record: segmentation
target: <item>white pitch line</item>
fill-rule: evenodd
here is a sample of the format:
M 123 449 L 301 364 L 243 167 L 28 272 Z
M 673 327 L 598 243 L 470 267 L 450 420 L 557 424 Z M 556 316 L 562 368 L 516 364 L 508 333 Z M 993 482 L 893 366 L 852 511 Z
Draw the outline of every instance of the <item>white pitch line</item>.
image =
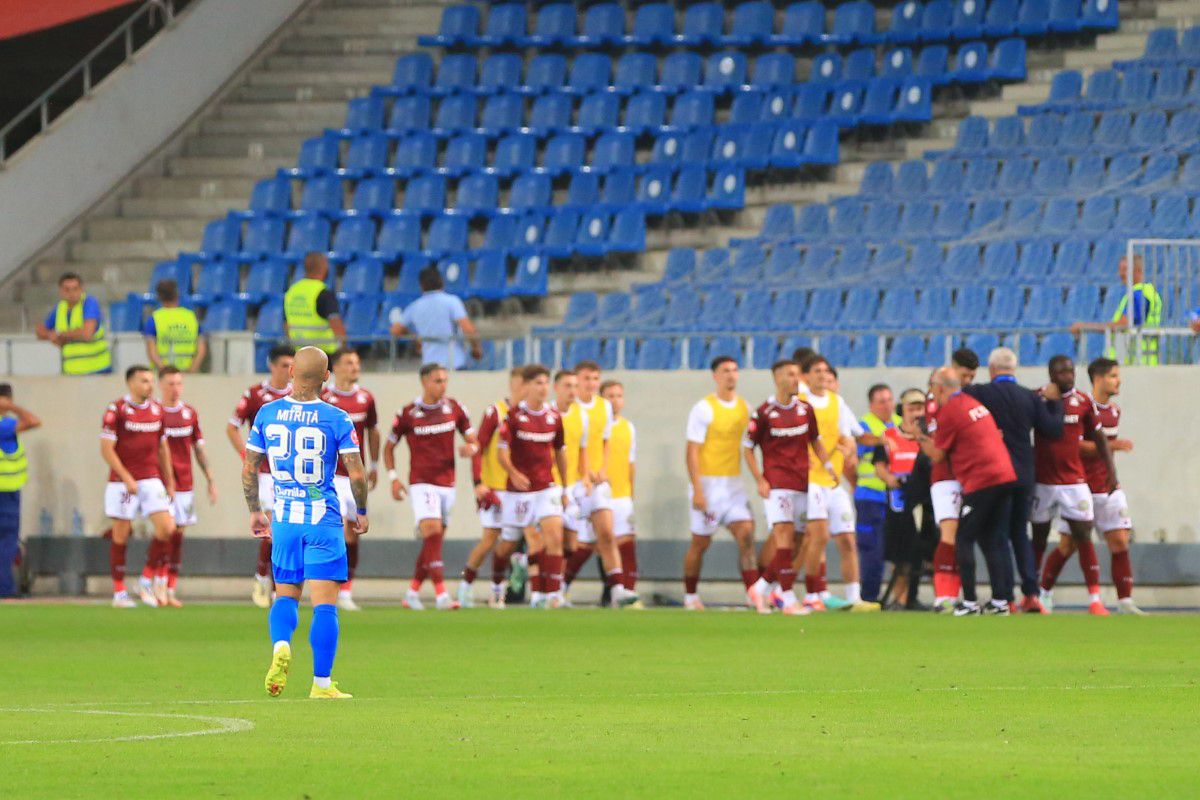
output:
M 255 725 L 252 721 L 240 718 L 197 715 L 143 712 L 130 712 L 71 708 L 60 706 L 50 706 L 37 708 L 2 708 L 0 712 L 37 713 L 46 714 L 65 713 L 170 719 L 177 720 L 191 720 L 213 724 L 218 727 L 196 731 L 143 734 L 114 737 L 67 739 L 36 739 L 0 741 L 0 745 L 36 745 L 85 743 L 90 744 L 130 742 L 226 734 L 244 732 L 254 729 Z

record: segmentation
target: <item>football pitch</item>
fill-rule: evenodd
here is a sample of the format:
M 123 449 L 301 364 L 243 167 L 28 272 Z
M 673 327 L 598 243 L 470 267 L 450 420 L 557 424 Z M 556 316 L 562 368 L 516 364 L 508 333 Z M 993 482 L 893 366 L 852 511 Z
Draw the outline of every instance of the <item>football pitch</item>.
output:
M 269 655 L 265 613 L 247 606 L 193 605 L 178 611 L 115 611 L 103 606 L 0 605 L 4 697 L 0 704 L 0 766 L 5 796 L 26 798 L 207 797 L 301 798 L 502 797 L 970 797 L 1196 797 L 1200 786 L 1200 616 L 1096 619 L 1081 615 L 958 619 L 912 614 L 828 614 L 803 619 L 736 613 L 487 610 L 420 614 L 389 607 L 342 615 L 342 643 L 333 675 L 353 701 L 309 701 L 308 608 L 302 608 L 291 681 L 281 699 L 266 698 L 262 682 Z

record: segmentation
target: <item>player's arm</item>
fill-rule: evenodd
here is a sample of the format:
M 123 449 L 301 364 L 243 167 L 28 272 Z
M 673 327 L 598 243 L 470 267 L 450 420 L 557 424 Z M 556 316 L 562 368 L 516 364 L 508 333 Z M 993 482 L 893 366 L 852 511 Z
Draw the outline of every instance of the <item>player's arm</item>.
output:
M 263 452 L 252 449 L 246 449 L 241 474 L 243 492 L 250 514 L 251 534 L 257 538 L 270 538 L 270 522 L 260 505 L 258 474 L 260 466 L 265 456 Z
M 368 486 L 372 489 L 376 486 L 378 479 L 378 465 L 380 457 L 381 443 L 382 438 L 378 429 L 375 425 L 366 429 L 367 448 L 370 458 L 370 463 L 368 469 Z
M 129 493 L 134 495 L 137 491 L 137 483 L 122 462 L 116 451 L 116 439 L 106 437 L 101 439 L 101 454 L 103 459 L 110 468 L 120 479 Z
M 406 488 L 396 472 L 395 467 L 395 449 L 398 442 L 390 436 L 383 446 L 383 462 L 390 483 L 392 498 L 397 501 L 403 501 L 407 493 Z
M 168 497 L 174 498 L 175 493 L 176 481 L 167 438 L 164 436 L 160 438 L 157 456 L 160 473 L 163 477 Z
M 501 466 L 509 476 L 514 486 L 520 491 L 527 491 L 530 485 L 529 479 L 519 470 L 515 466 L 512 461 L 509 449 L 502 440 L 497 452 L 498 459 Z M 560 469 L 565 469 L 564 458 L 559 460 L 560 465 Z M 565 473 L 560 471 L 560 475 Z
M 917 438 L 921 447 L 922 452 L 934 463 L 940 463 L 946 460 L 946 450 L 941 448 L 936 444 L 934 439 L 924 432 L 918 431 Z M 939 424 L 938 432 L 942 432 L 942 426 Z
M 831 456 L 826 449 L 815 429 L 813 430 L 814 435 L 810 441 L 810 445 L 814 454 L 828 473 L 832 476 L 836 477 L 831 460 Z
M 566 447 L 555 447 L 554 454 L 555 462 L 560 476 L 565 476 L 567 464 Z M 564 508 L 569 504 L 569 499 L 567 495 L 567 486 L 560 487 L 564 495 L 562 500 Z M 581 469 L 581 475 L 586 477 L 586 473 Z
M 636 466 L 635 462 L 631 461 L 628 468 L 629 469 L 630 499 L 632 500 L 635 494 L 636 476 Z
M 369 526 L 367 515 L 367 496 L 369 490 L 366 471 L 360 452 L 346 452 L 341 454 L 342 462 L 346 469 L 350 481 L 352 493 L 357 507 L 357 518 L 354 526 L 356 532 L 360 535 L 367 533 Z
M 1085 438 L 1093 443 L 1096 450 L 1097 455 L 1103 459 L 1106 465 L 1108 475 L 1107 490 L 1110 493 L 1116 489 L 1118 484 L 1115 461 L 1106 437 L 1101 427 L 1097 426 L 1085 431 Z
M 706 507 L 706 500 L 700 478 L 699 456 L 701 445 L 695 442 L 688 441 L 686 445 L 685 458 L 687 472 L 693 491 L 693 500 L 692 505 L 698 510 L 704 511 Z
M 761 470 L 755 450 L 754 443 L 748 438 L 743 439 L 743 454 L 745 462 L 750 473 L 755 482 L 759 495 L 765 499 L 769 497 L 770 491 L 770 487 Z
M 217 501 L 217 491 L 208 459 L 205 445 L 202 440 L 194 444 L 193 449 L 193 454 L 195 461 L 205 478 L 207 485 L 207 493 L 210 503 L 215 505 Z
M 240 426 L 231 421 L 226 425 L 226 435 L 231 445 L 240 458 L 244 458 L 245 454 L 245 447 L 240 430 Z

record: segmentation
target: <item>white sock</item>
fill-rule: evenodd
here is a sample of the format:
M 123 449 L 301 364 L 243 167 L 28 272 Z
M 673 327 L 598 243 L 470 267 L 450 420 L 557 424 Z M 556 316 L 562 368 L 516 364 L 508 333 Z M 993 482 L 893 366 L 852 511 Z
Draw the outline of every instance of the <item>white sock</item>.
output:
M 852 605 L 861 602 L 861 585 L 858 581 L 847 583 L 845 587 L 846 598 Z
M 684 598 L 685 602 L 694 602 L 699 600 L 698 594 L 694 593 L 685 593 Z
M 531 592 L 530 599 L 531 603 L 536 603 L 544 600 L 546 596 L 544 592 L 538 592 L 534 591 L 536 592 Z
M 794 590 L 789 590 L 781 594 L 784 607 L 795 605 L 798 601 Z
M 152 586 L 152 580 L 142 575 L 139 579 L 139 584 L 142 586 L 147 588 Z
M 504 589 L 504 585 L 501 583 L 492 583 L 491 586 L 493 594 L 498 594 L 502 593 Z
M 753 585 L 753 588 L 765 597 L 769 593 L 770 585 L 760 576 Z
M 290 647 L 290 643 L 285 640 L 281 640 L 274 643 L 273 649 L 273 653 L 277 653 L 283 648 Z
M 814 603 L 822 598 L 820 593 L 806 593 L 805 598 L 805 602 Z
M 128 597 L 127 590 L 121 590 L 119 591 L 115 591 L 113 594 L 114 599 L 124 599 Z
M 1089 593 L 1089 603 L 1095 603 L 1100 602 L 1100 593 Z
M 1044 602 L 1052 600 L 1052 590 L 1040 589 L 1039 592 L 1039 598 Z
M 347 598 L 351 597 L 351 590 L 342 589 L 338 591 L 338 598 Z
M 768 593 L 771 594 L 781 591 L 781 587 L 777 580 L 770 584 L 768 588 Z
M 437 594 L 436 599 L 440 602 L 444 600 L 447 601 L 449 600 L 449 595 L 446 591 L 441 593 Z
M 269 576 L 260 575 L 256 575 L 255 577 L 259 584 L 269 588 L 272 584 L 271 580 Z
M 410 587 L 406 592 L 407 596 L 412 597 L 419 597 L 419 591 L 415 590 Z
M 318 677 L 314 676 L 314 685 L 319 688 L 325 689 L 331 687 L 331 678 L 327 676 L 328 677 Z

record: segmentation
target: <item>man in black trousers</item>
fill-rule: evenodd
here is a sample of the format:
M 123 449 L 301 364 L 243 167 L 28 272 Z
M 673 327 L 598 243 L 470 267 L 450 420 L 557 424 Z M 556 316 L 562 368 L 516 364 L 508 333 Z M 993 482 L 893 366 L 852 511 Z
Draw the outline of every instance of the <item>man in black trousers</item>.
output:
M 1032 543 L 1026 531 L 1034 487 L 1034 461 L 1031 435 L 1034 430 L 1049 438 L 1057 438 L 1062 435 L 1063 415 L 1060 390 L 1053 384 L 1046 385 L 1040 397 L 1032 390 L 1017 384 L 1014 373 L 1017 366 L 1017 356 L 1010 348 L 998 347 L 989 354 L 988 365 L 991 383 L 966 385 L 962 390 L 973 397 L 989 410 L 1001 432 L 1012 462 L 1017 478 L 1009 524 L 1009 539 L 1016 562 L 1024 597 L 1021 606 L 1022 612 L 1047 613 L 1038 598 L 1038 581 L 1040 565 L 1036 563 Z M 1011 571 L 1011 562 L 1005 561 Z

